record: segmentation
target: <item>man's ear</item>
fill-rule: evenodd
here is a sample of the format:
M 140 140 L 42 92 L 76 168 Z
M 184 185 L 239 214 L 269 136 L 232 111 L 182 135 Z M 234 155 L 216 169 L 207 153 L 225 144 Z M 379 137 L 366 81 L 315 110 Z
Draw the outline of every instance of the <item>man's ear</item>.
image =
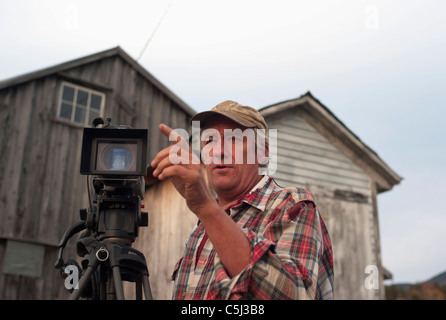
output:
M 269 146 L 268 142 L 265 142 L 265 146 L 257 146 L 257 150 L 256 148 L 257 154 L 257 162 L 258 162 L 260 166 L 265 166 L 268 164 L 269 158 Z

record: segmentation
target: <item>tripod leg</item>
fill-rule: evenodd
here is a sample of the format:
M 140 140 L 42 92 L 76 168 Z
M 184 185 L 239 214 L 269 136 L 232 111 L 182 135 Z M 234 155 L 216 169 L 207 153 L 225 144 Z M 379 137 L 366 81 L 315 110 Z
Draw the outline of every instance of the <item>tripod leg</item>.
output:
M 152 296 L 150 285 L 148 278 L 146 275 L 144 275 L 141 277 L 142 279 L 144 291 L 144 295 L 146 300 L 151 300 L 153 299 Z
M 141 281 L 137 281 L 135 284 L 135 299 L 138 300 L 142 300 L 142 285 Z
M 118 300 L 122 300 L 126 299 L 124 297 L 123 287 L 122 283 L 120 269 L 118 265 L 112 267 L 114 281 L 116 293 L 116 297 Z

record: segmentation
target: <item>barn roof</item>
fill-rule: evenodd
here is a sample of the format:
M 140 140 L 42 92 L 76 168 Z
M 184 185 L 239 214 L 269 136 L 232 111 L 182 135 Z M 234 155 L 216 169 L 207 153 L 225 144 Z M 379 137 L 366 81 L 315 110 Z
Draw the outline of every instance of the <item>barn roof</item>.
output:
M 117 47 L 76 59 L 39 70 L 1 81 L 0 82 L 0 90 L 9 87 L 17 85 L 54 74 L 60 73 L 72 68 L 78 67 L 82 65 L 98 61 L 102 59 L 114 56 L 118 56 L 129 64 L 138 72 L 185 111 L 188 115 L 192 116 L 196 114 L 196 111 L 194 110 L 157 79 L 151 74 L 135 60 L 131 57 L 121 48 L 118 45 Z
M 370 148 L 326 107 L 309 92 L 299 97 L 274 104 L 261 108 L 259 111 L 266 119 L 281 112 L 297 108 L 306 111 L 314 122 L 314 124 L 319 124 L 319 128 L 325 128 L 323 135 L 331 141 L 335 137 L 351 150 L 356 157 L 369 168 L 368 172 L 373 171 L 375 177 L 378 177 L 377 181 L 378 187 L 378 192 L 388 191 L 395 185 L 400 183 L 402 178 L 394 171 L 379 157 L 377 153 Z

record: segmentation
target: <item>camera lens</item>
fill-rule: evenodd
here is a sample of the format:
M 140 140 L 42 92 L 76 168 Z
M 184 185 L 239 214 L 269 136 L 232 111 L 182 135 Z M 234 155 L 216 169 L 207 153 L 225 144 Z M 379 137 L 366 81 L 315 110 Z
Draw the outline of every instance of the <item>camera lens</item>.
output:
M 101 171 L 122 171 L 129 172 L 136 171 L 137 146 L 136 143 L 129 142 L 125 143 L 121 143 L 102 141 L 97 144 L 98 149 L 96 161 L 96 170 Z

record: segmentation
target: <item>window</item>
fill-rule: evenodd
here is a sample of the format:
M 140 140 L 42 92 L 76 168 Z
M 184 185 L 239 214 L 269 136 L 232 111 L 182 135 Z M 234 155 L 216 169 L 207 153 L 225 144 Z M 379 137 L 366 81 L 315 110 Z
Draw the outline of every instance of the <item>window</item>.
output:
M 58 118 L 65 119 L 84 125 L 90 125 L 95 118 L 102 116 L 105 98 L 105 94 L 87 88 L 64 82 L 62 83 L 58 114 Z
M 12 240 L 7 240 L 6 249 L 3 264 L 3 273 L 22 275 L 32 277 L 40 277 L 42 276 L 45 251 L 45 246 L 28 242 L 24 242 Z

